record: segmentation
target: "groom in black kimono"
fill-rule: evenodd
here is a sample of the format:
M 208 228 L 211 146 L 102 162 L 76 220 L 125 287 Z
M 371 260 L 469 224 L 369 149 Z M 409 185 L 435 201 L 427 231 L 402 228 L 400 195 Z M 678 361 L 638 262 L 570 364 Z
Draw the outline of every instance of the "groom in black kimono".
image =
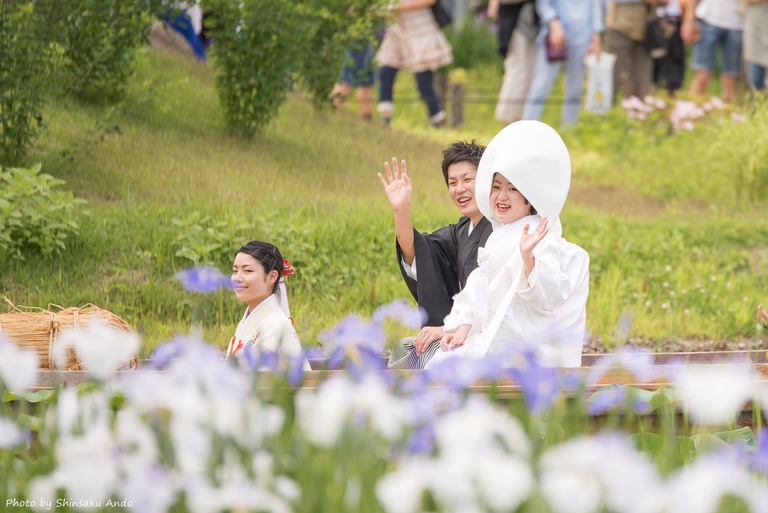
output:
M 474 141 L 465 143 L 460 141 L 452 144 L 443 151 L 442 171 L 451 197 L 463 216 L 456 222 L 430 234 L 417 232 L 412 225 L 409 206 L 412 190 L 404 159 L 399 166 L 396 158 L 392 160 L 392 168 L 388 162 L 384 164 L 387 177 L 379 176 L 394 212 L 397 241 L 397 254 L 402 275 L 417 304 L 426 311 L 426 319 L 420 332 L 415 339 L 404 341 L 401 348 L 397 346 L 391 366 L 401 368 L 421 368 L 439 347 L 439 342 L 443 334 L 443 319 L 449 314 L 453 304 L 453 297 L 463 288 L 469 275 L 477 266 L 477 248 L 483 246 L 492 230 L 491 224 L 480 213 L 475 200 L 475 178 L 480 159 L 485 148 Z

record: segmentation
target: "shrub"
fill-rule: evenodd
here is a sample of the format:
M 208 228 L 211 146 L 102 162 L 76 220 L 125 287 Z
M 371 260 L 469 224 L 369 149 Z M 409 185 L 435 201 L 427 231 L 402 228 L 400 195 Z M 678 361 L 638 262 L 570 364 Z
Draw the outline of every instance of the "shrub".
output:
M 59 254 L 66 249 L 65 241 L 72 235 L 78 235 L 79 226 L 75 219 L 75 213 L 85 202 L 80 199 L 75 199 L 70 191 L 54 190 L 65 182 L 40 172 L 42 166 L 38 164 L 29 169 L 15 168 L 0 169 L 0 247 L 0 262 L 13 258 L 24 259 L 23 253 L 25 249 L 39 250 L 42 255 L 48 256 L 55 252 Z
M 298 3 L 302 29 L 299 47 L 296 52 L 298 60 L 297 71 L 301 82 L 315 107 L 320 108 L 330 105 L 329 94 L 338 77 L 344 61 L 346 50 L 373 40 L 378 27 L 384 24 L 383 17 L 386 11 L 382 0 L 307 0 Z
M 329 94 L 339 74 L 346 48 L 359 41 L 371 38 L 386 11 L 382 7 L 384 0 L 308 0 L 297 2 L 275 2 L 268 0 L 253 0 L 246 2 L 231 0 L 215 0 L 213 10 L 216 21 L 214 29 L 216 42 L 213 49 L 219 95 L 230 131 L 248 138 L 259 132 L 276 116 L 295 75 L 318 108 L 329 104 Z
M 285 94 L 290 84 L 290 70 L 296 61 L 295 45 L 292 41 L 302 32 L 296 28 L 296 8 L 294 2 L 275 2 L 271 0 L 254 0 L 247 2 L 236 0 L 217 0 L 213 6 L 216 23 L 214 29 L 216 42 L 213 48 L 213 63 L 217 71 L 217 83 L 219 96 L 229 128 L 235 134 L 246 137 L 250 137 L 262 130 L 277 113 L 285 98 Z
M 8 165 L 19 165 L 26 155 L 29 147 L 42 129 L 43 86 L 45 82 L 48 60 L 41 32 L 40 20 L 35 9 L 36 3 L 16 2 L 0 2 L 0 153 L 1 163 Z
M 146 39 L 154 10 L 150 6 L 154 3 L 143 0 L 73 0 L 66 5 L 66 17 L 62 18 L 60 25 L 60 42 L 63 48 L 62 61 L 62 80 L 76 97 L 96 103 L 112 103 L 123 97 L 128 77 L 133 73 L 136 53 Z

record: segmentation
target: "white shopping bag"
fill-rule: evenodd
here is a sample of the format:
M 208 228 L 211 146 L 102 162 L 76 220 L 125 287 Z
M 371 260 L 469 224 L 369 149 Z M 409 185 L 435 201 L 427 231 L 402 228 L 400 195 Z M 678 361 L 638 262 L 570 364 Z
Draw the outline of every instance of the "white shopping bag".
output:
M 616 59 L 616 55 L 604 52 L 601 52 L 598 56 L 591 54 L 586 57 L 584 62 L 587 68 L 587 93 L 584 110 L 602 115 L 611 109 L 613 98 L 613 70 Z

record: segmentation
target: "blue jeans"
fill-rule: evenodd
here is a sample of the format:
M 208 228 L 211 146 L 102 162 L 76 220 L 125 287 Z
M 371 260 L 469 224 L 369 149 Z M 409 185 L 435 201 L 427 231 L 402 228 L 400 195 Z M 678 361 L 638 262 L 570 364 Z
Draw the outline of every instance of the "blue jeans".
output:
M 428 108 L 429 116 L 432 117 L 441 110 L 433 86 L 433 73 L 430 69 L 415 74 L 415 78 L 420 95 Z M 396 76 L 399 69 L 387 66 L 382 66 L 379 71 L 380 84 L 379 99 L 380 102 L 393 102 L 393 89 Z
M 374 56 L 374 47 L 369 43 L 366 47 L 356 48 L 347 50 L 344 63 L 339 80 L 339 82 L 355 87 L 373 86 L 375 79 L 375 71 L 373 62 Z
M 587 50 L 587 45 L 569 45 L 567 51 L 567 58 L 565 62 L 561 61 L 550 62 L 547 58 L 543 41 L 538 48 L 534 74 L 523 113 L 523 119 L 534 120 L 541 120 L 544 105 L 559 74 L 564 66 L 566 77 L 566 86 L 561 115 L 561 121 L 563 125 L 572 125 L 576 123 L 579 116 L 585 66 L 583 60 Z
M 751 62 L 747 62 L 747 67 L 748 83 L 751 88 L 756 90 L 761 91 L 766 89 L 766 67 Z
M 741 69 L 742 41 L 742 31 L 724 29 L 712 26 L 698 19 L 701 38 L 693 47 L 693 70 L 698 71 L 706 71 L 712 73 L 715 67 L 717 55 L 717 46 L 722 48 L 722 59 L 721 70 L 722 74 L 734 77 L 739 77 Z

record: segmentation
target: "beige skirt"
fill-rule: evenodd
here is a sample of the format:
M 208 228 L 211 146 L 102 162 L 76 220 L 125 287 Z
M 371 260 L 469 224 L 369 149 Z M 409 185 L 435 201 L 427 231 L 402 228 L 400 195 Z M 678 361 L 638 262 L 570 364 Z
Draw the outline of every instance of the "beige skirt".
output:
M 453 61 L 451 46 L 438 26 L 429 8 L 404 11 L 399 14 L 396 23 L 387 27 L 385 35 L 377 53 L 376 59 L 379 66 L 388 66 L 417 73 L 423 71 L 434 70 L 449 64 Z

